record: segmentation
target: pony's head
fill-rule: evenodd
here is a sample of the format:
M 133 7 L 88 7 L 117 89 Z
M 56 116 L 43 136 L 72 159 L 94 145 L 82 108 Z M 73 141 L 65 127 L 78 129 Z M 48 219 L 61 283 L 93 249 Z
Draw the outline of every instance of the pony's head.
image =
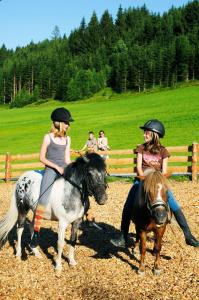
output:
M 145 175 L 144 183 L 143 184 L 145 194 L 147 206 L 157 226 L 161 226 L 165 224 L 167 222 L 168 216 L 168 208 L 167 199 L 168 183 L 166 177 L 160 172 L 153 169 Z
M 64 173 L 64 178 L 73 178 L 78 184 L 82 185 L 83 189 L 87 192 L 89 196 L 94 196 L 98 204 L 105 204 L 107 197 L 106 190 L 107 186 L 106 179 L 106 165 L 104 159 L 99 155 L 95 153 L 86 153 L 86 154 L 77 158 L 76 161 L 71 164 L 70 167 L 67 167 Z

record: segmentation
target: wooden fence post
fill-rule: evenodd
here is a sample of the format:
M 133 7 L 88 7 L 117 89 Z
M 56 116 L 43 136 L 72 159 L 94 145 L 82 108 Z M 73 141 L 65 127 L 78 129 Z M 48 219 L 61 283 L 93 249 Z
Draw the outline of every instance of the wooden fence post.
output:
M 11 179 L 11 157 L 10 153 L 7 152 L 6 154 L 5 169 L 5 182 L 9 182 L 7 181 Z
M 192 148 L 192 181 L 195 182 L 197 181 L 197 164 L 198 148 L 198 143 L 194 142 L 193 141 Z

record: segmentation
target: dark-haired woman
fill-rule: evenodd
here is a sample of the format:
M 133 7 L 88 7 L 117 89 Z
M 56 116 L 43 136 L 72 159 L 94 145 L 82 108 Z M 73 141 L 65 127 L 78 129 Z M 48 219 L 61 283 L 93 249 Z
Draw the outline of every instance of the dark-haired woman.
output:
M 165 129 L 163 124 L 158 120 L 154 119 L 147 121 L 143 126 L 139 127 L 144 130 L 144 143 L 137 147 L 136 151 L 137 155 L 137 172 L 139 176 L 144 176 L 144 171 L 148 168 L 153 168 L 160 171 L 164 174 L 167 174 L 167 169 L 169 154 L 167 150 L 160 142 L 160 138 L 163 138 L 165 134 Z M 134 198 L 135 193 L 139 185 L 139 180 L 136 178 L 134 183 L 129 193 L 123 209 L 121 225 L 121 232 L 120 236 L 116 239 L 111 239 L 111 243 L 119 247 L 125 247 L 127 240 L 130 222 L 131 218 L 131 214 Z M 192 234 L 188 225 L 185 217 L 178 203 L 174 197 L 173 193 L 169 190 L 167 195 L 168 199 L 169 206 L 175 217 L 177 222 L 184 233 L 186 244 L 195 247 L 199 247 L 199 242 Z

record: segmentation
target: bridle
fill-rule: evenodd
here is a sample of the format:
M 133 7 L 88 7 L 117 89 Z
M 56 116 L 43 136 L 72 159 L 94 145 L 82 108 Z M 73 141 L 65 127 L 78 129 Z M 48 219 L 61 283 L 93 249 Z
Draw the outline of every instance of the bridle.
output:
M 91 184 L 89 184 L 91 180 L 88 179 L 87 181 L 84 179 L 82 180 L 81 185 L 78 184 L 69 178 L 68 177 L 65 177 L 63 178 L 67 181 L 73 186 L 79 190 L 81 197 L 82 204 L 85 204 L 86 200 L 88 196 L 93 196 L 94 194 L 92 189 L 90 188 Z M 106 184 L 98 183 L 98 187 L 99 185 L 104 186 L 105 186 L 105 190 L 107 186 L 107 184 L 105 183 Z M 89 178 L 89 177 L 88 173 L 86 176 Z
M 164 202 L 161 198 L 157 198 L 153 203 L 151 203 L 150 198 L 145 192 L 145 202 L 149 211 L 151 215 L 153 214 L 153 210 L 158 207 L 164 207 L 162 208 L 166 209 L 168 215 L 169 211 L 169 207 L 168 204 Z

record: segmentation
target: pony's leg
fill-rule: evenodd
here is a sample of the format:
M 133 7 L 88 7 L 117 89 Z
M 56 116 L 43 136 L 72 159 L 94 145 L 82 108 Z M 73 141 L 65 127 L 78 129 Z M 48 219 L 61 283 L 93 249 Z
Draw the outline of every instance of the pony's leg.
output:
M 35 208 L 33 211 L 33 216 L 31 222 L 29 223 L 29 227 L 31 239 L 32 239 L 34 232 L 34 225 L 35 221 L 36 207 Z
M 140 239 L 139 230 L 136 226 L 136 239 L 135 244 L 133 249 L 133 253 L 136 254 L 138 254 L 140 252 L 139 249 L 139 243 Z
M 16 256 L 17 258 L 21 258 L 22 253 L 21 250 L 21 239 L 24 228 L 25 227 L 17 227 L 17 241 L 16 252 Z
M 21 242 L 22 234 L 24 230 L 24 226 L 26 217 L 26 214 L 22 213 L 19 212 L 17 224 L 17 240 L 16 253 L 16 257 L 21 258 L 22 252 L 21 246 Z
M 58 238 L 58 253 L 56 258 L 55 261 L 56 264 L 55 267 L 56 270 L 61 270 L 62 268 L 61 260 L 62 256 L 63 249 L 65 240 L 65 231 L 68 224 L 65 221 L 61 220 L 59 221 Z
M 138 274 L 140 275 L 144 275 L 145 273 L 145 265 L 144 263 L 146 251 L 146 233 L 145 231 L 141 231 L 139 232 L 140 238 L 141 245 L 140 243 L 141 250 L 140 265 L 139 264 Z
M 154 264 L 154 267 L 153 271 L 154 275 L 159 275 L 161 273 L 160 264 L 160 255 L 162 244 L 162 238 L 164 234 L 166 227 L 167 226 L 165 226 L 158 228 L 158 229 L 156 233 L 156 238 L 153 251 L 154 251 L 154 252 L 156 256 Z
M 77 238 L 77 234 L 80 223 L 81 225 L 82 219 L 83 218 L 79 218 L 79 219 L 72 223 L 71 232 L 70 243 L 68 257 L 68 261 L 70 266 L 74 266 L 78 263 L 75 260 L 74 255 L 76 242 Z

